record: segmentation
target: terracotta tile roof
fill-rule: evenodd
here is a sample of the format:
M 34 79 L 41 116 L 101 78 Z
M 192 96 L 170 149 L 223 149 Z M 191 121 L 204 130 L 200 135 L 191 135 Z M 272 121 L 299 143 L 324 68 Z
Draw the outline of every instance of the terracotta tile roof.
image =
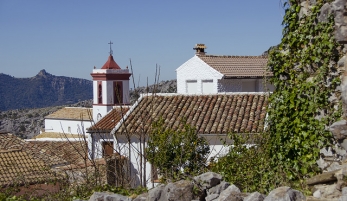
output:
M 18 185 L 31 184 L 41 183 L 51 181 L 58 179 L 62 179 L 63 177 L 55 174 L 44 162 L 33 157 L 25 151 L 17 150 L 13 150 L 11 151 L 0 151 L 0 186 L 3 187 L 14 185 Z
M 73 107 L 65 107 L 45 117 L 47 119 L 61 119 L 78 120 L 92 120 L 92 108 Z
M 78 134 L 70 134 L 54 132 L 44 132 L 40 133 L 41 134 L 35 136 L 34 138 L 36 139 L 45 138 L 58 138 L 64 140 L 66 140 L 66 138 L 73 139 L 78 139 L 83 138 L 83 136 Z
M 25 141 L 11 134 L 0 134 L 0 151 L 23 150 L 31 156 L 39 160 L 43 160 L 45 164 L 51 166 L 65 164 L 68 162 L 56 156 L 52 155 L 47 155 L 46 150 L 42 150 L 41 148 L 34 144 Z
M 49 156 L 53 158 L 57 158 L 60 160 L 65 162 L 65 164 L 76 164 L 84 161 L 87 157 L 88 148 L 86 143 L 84 142 L 86 141 L 28 141 L 29 144 L 38 148 L 42 154 Z
M 108 59 L 104 65 L 103 65 L 101 69 L 121 69 L 119 66 L 114 60 L 112 55 L 109 55 Z
M 227 56 L 205 55 L 199 55 L 199 58 L 203 60 L 207 64 L 227 77 L 262 77 L 266 74 L 267 75 L 272 75 L 266 71 L 267 61 L 267 57 L 261 56 Z
M 152 122 L 157 120 L 161 117 L 165 120 L 164 127 L 176 130 L 183 129 L 182 119 L 185 119 L 187 123 L 196 128 L 198 134 L 225 134 L 229 132 L 246 133 L 255 133 L 263 131 L 264 127 L 264 121 L 266 113 L 266 107 L 268 103 L 267 95 L 260 93 L 248 94 L 240 93 L 238 94 L 212 95 L 168 95 L 144 96 L 138 104 L 116 131 L 117 134 L 128 133 L 145 133 L 149 131 Z
M 117 107 L 113 109 L 99 121 L 94 125 L 92 127 L 88 128 L 88 132 L 110 132 L 117 124 L 129 110 L 129 107 L 124 106 L 122 107 Z

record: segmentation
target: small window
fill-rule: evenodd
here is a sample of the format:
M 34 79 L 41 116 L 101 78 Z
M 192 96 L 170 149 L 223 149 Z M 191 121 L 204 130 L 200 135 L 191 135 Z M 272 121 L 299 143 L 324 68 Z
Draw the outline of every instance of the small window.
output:
M 210 94 L 214 92 L 213 81 L 214 80 L 203 80 L 202 83 L 202 93 L 205 94 Z
M 187 80 L 186 83 L 186 90 L 187 94 L 196 94 L 197 92 L 197 80 Z

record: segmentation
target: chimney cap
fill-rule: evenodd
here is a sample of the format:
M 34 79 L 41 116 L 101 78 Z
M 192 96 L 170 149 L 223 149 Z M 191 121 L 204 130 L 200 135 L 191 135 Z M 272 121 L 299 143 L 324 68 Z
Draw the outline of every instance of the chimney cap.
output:
M 199 55 L 205 55 L 205 49 L 206 49 L 208 48 L 204 45 L 206 44 L 196 44 L 194 48 L 192 49 L 196 50 L 196 54 Z
M 193 49 L 201 48 L 202 49 L 206 49 L 208 48 L 204 45 L 206 44 L 196 44 L 194 48 Z

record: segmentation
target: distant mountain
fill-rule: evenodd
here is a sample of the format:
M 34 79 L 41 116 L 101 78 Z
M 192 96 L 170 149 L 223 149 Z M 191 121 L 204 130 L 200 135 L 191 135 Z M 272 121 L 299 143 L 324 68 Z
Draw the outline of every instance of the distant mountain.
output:
M 92 81 L 84 79 L 74 78 L 62 76 L 55 76 L 46 72 L 45 70 L 41 70 L 36 76 L 29 78 L 16 78 L 12 76 L 0 73 L 0 111 L 3 111 L 17 109 L 39 108 L 53 106 L 63 105 L 76 103 L 83 100 L 92 99 Z

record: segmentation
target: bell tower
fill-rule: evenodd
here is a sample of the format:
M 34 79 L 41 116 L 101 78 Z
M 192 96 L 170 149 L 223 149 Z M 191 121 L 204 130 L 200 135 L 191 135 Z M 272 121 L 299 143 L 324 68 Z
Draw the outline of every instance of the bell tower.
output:
M 112 48 L 111 45 L 113 44 L 110 40 L 110 52 L 108 59 L 104 65 L 99 69 L 94 68 L 91 74 L 93 81 L 93 118 L 94 122 L 98 121 L 104 116 L 112 109 L 115 107 L 123 105 L 130 105 L 129 84 L 129 79 L 131 75 L 129 72 L 128 68 L 124 69 L 121 69 L 118 64 L 114 61 Z

